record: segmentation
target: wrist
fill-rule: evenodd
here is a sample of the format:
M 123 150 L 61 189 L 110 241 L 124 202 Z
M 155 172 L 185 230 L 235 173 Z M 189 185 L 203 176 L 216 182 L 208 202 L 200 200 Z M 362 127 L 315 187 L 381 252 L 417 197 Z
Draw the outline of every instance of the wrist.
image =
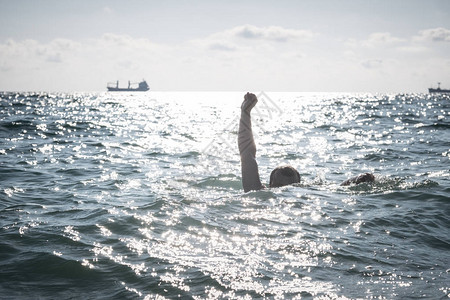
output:
M 241 107 L 241 112 L 248 112 L 251 111 L 247 108 L 249 107 Z

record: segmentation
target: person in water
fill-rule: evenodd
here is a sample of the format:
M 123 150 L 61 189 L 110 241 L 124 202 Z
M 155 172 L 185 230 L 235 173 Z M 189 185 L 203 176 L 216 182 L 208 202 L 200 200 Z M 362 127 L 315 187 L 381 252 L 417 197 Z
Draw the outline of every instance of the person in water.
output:
M 240 154 L 241 162 L 242 181 L 244 192 L 262 189 L 266 187 L 261 183 L 256 158 L 256 147 L 253 136 L 251 120 L 251 111 L 255 106 L 258 101 L 257 97 L 251 93 L 247 93 L 241 106 L 241 114 L 238 135 L 238 145 Z M 301 178 L 299 173 L 294 167 L 287 165 L 276 167 L 271 173 L 269 185 L 271 187 L 280 187 L 300 182 Z M 358 184 L 364 182 L 373 182 L 375 179 L 373 174 L 369 173 L 365 173 L 349 179 L 343 182 L 342 185 Z

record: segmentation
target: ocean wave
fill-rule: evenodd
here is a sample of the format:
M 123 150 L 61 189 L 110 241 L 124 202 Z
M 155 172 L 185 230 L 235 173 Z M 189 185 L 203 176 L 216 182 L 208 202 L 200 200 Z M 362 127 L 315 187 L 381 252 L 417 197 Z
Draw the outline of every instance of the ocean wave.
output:
M 384 197 L 386 192 L 393 192 L 398 191 L 413 190 L 430 189 L 439 186 L 439 183 L 435 181 L 429 179 L 425 179 L 421 181 L 411 182 L 407 180 L 407 178 L 396 177 L 392 178 L 385 176 L 377 176 L 375 183 L 364 183 L 356 185 L 352 185 L 348 187 L 348 190 L 354 193 L 367 194 L 378 194 L 383 193 Z M 391 197 L 396 199 L 400 196 L 393 196 L 397 194 L 392 193 L 394 194 L 390 194 Z M 425 193 L 420 193 L 425 197 L 428 195 Z M 400 193 L 396 195 L 404 195 Z M 406 196 L 411 197 L 411 194 Z
M 369 298 L 374 296 L 408 298 L 413 292 L 435 298 L 445 297 L 448 276 L 446 252 L 450 245 L 448 237 L 449 209 L 448 144 L 445 139 L 447 98 L 433 95 L 301 94 L 294 101 L 283 96 L 275 103 L 284 109 L 280 115 L 268 113 L 260 115 L 254 127 L 260 178 L 268 178 L 272 167 L 284 161 L 298 167 L 303 179 L 300 184 L 243 193 L 236 138 L 240 96 L 234 103 L 234 94 L 215 94 L 217 102 L 196 93 L 155 93 L 134 95 L 107 93 L 96 94 L 0 93 L 1 126 L 0 173 L 0 295 L 12 298 L 82 298 L 133 299 L 165 297 L 194 299 L 213 298 Z M 338 183 L 365 170 L 376 174 L 376 182 L 343 187 Z M 206 140 L 212 145 L 220 139 L 219 147 L 199 151 Z

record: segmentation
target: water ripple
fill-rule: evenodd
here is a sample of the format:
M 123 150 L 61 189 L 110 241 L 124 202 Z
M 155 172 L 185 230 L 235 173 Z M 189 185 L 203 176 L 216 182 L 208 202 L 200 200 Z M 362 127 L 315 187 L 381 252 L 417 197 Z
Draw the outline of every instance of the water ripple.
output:
M 216 298 L 312 298 L 341 299 L 421 297 L 435 299 L 448 297 L 449 205 L 449 97 L 442 95 L 401 94 L 397 95 L 271 93 L 264 106 L 273 110 L 254 114 L 254 131 L 258 149 L 257 156 L 262 182 L 267 182 L 271 171 L 277 164 L 291 164 L 301 172 L 302 182 L 293 186 L 243 193 L 236 141 L 241 93 L 154 93 L 94 94 L 0 93 L 0 264 L 0 295 L 12 298 L 64 298 L 128 299 L 179 298 L 193 299 Z M 340 187 L 341 182 L 361 172 L 373 172 L 377 178 L 375 183 Z

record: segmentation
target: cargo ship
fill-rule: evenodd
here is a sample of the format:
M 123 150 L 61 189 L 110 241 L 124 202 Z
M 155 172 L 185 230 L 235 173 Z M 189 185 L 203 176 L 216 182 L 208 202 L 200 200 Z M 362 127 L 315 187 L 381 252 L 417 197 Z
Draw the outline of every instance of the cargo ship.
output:
M 142 81 L 138 83 L 130 83 L 132 82 L 128 81 L 128 87 L 126 88 L 119 88 L 119 81 L 114 82 L 112 83 L 108 83 L 107 86 L 108 91 L 125 91 L 129 92 L 138 91 L 147 91 L 149 90 L 149 86 L 145 80 Z
M 429 93 L 450 93 L 450 90 L 448 89 L 441 89 L 440 86 L 440 82 L 438 82 L 438 88 L 430 88 L 428 89 Z

